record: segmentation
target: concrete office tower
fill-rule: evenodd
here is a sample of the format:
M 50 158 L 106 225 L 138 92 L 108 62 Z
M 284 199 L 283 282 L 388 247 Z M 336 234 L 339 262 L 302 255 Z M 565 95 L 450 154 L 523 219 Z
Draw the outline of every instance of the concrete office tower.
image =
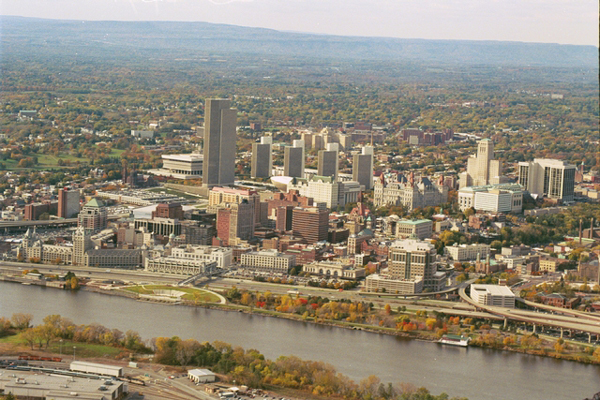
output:
M 251 178 L 269 178 L 272 174 L 272 136 L 265 136 L 261 138 L 260 143 L 253 143 L 252 147 L 251 170 Z
M 317 242 L 327 240 L 329 223 L 329 211 L 326 209 L 320 209 L 315 207 L 307 208 L 295 207 L 292 212 L 292 228 L 293 234 L 301 239 L 303 243 L 309 244 L 313 244 Z
M 357 154 L 353 155 L 353 181 L 359 182 L 360 184 L 364 186 L 364 190 L 370 190 L 373 186 L 373 146 L 364 146 L 362 149 L 362 154 Z
M 460 181 L 460 187 L 475 186 L 483 186 L 491 184 L 497 184 L 504 183 L 505 179 L 501 174 L 501 165 L 500 161 L 494 159 L 494 146 L 492 140 L 485 138 L 478 143 L 478 151 L 476 156 L 472 155 L 468 157 L 467 171 L 461 174 Z
M 293 140 L 293 146 L 286 146 L 284 150 L 284 176 L 295 177 L 300 178 L 304 178 L 305 156 L 305 145 L 304 140 Z
M 326 150 L 320 150 L 318 153 L 318 176 L 331 177 L 336 181 L 338 176 L 338 162 L 339 144 L 335 143 L 329 143 Z
M 235 178 L 234 173 L 235 167 L 236 145 L 236 118 L 237 110 L 230 108 L 230 101 L 226 99 L 207 99 L 205 105 L 204 148 L 203 173 L 203 185 L 210 187 L 218 185 L 233 185 Z
M 545 196 L 551 199 L 555 199 L 565 201 L 574 201 L 574 191 L 576 166 L 572 165 L 560 160 L 552 159 L 534 159 L 534 162 L 519 162 L 518 166 L 519 170 L 519 177 L 518 183 L 528 190 L 532 196 Z
M 76 216 L 79 212 L 80 202 L 80 195 L 79 190 L 70 190 L 67 188 L 63 188 L 58 190 L 58 211 L 57 213 L 59 218 L 72 218 Z

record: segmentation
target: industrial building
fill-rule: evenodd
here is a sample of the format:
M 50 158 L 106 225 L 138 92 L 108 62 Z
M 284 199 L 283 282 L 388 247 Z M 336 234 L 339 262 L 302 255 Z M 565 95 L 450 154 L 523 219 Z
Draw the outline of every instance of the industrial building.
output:
M 22 371 L 15 371 L 12 373 L 5 373 L 0 376 L 0 390 L 6 394 L 11 393 L 18 399 L 55 400 L 71 400 L 75 399 L 90 400 L 115 400 L 121 397 L 125 391 L 125 385 L 122 381 L 99 379 L 91 379 L 80 377 L 63 376 L 55 374 L 44 374 Z

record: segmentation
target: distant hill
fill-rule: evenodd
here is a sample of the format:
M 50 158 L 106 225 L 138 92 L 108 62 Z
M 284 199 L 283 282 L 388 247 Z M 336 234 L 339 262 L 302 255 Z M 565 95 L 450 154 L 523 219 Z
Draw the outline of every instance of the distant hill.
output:
M 216 56 L 229 54 L 321 59 L 346 61 L 357 60 L 391 61 L 438 65 L 510 66 L 598 68 L 598 47 L 587 46 L 512 42 L 480 41 L 431 40 L 355 37 L 348 37 L 282 32 L 274 30 L 197 22 L 154 22 L 64 21 L 2 16 L 0 22 L 2 52 L 6 56 L 36 52 L 59 54 L 76 54 L 81 56 L 102 57 L 106 55 L 170 57 L 185 57 Z

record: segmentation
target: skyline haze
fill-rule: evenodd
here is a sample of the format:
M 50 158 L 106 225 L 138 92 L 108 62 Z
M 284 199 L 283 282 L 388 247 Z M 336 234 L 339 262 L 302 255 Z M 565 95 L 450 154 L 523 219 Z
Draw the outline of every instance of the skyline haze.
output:
M 571 0 L 501 1 L 469 0 L 425 0 L 417 2 L 410 0 L 353 0 L 343 1 L 292 0 L 283 2 L 275 0 L 119 0 L 4 0 L 0 8 L 1 15 L 54 19 L 134 21 L 164 21 L 209 22 L 296 32 L 346 36 L 354 36 L 462 40 L 483 40 L 552 43 L 598 46 L 598 2 L 590 0 L 577 1 Z

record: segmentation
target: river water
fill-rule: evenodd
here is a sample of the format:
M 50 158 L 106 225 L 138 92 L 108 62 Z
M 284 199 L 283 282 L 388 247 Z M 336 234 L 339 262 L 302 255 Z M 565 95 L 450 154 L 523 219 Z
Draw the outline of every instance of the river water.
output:
M 145 339 L 160 336 L 178 336 L 183 339 L 191 338 L 201 341 L 219 340 L 248 349 L 253 347 L 272 360 L 282 355 L 296 355 L 303 359 L 325 361 L 335 366 L 337 370 L 358 381 L 370 375 L 376 375 L 384 382 L 404 382 L 426 387 L 434 394 L 445 392 L 452 396 L 463 396 L 473 400 L 522 399 L 573 399 L 582 400 L 600 391 L 600 367 L 515 353 L 473 348 L 460 348 L 378 334 L 234 312 L 140 302 L 122 297 L 104 295 L 85 291 L 72 292 L 40 287 L 0 282 L 0 316 L 9 317 L 18 311 L 33 314 L 35 324 L 40 323 L 46 315 L 58 314 L 71 319 L 77 324 L 97 323 L 124 331 L 135 330 Z

